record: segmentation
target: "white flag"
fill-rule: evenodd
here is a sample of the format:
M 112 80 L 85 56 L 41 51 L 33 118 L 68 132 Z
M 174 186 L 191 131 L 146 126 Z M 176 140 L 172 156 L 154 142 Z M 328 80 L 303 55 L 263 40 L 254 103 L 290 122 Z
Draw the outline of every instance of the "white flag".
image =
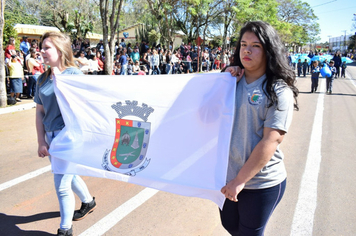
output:
M 56 75 L 55 82 L 55 91 L 65 124 L 64 128 L 53 141 L 50 147 L 50 152 L 52 159 L 52 169 L 54 173 L 67 173 L 114 179 L 186 196 L 191 196 L 210 199 L 221 208 L 225 199 L 220 189 L 225 185 L 229 150 L 233 119 L 236 80 L 228 73 L 207 73 L 202 74 L 144 76 L 110 76 Z

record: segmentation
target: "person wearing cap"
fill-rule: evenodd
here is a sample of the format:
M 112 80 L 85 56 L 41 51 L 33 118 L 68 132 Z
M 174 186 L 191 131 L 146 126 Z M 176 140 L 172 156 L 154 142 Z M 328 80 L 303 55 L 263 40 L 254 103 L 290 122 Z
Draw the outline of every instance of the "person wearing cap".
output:
M 20 50 L 21 52 L 24 56 L 28 54 L 29 50 L 31 47 L 30 42 L 29 44 L 27 36 L 23 36 L 23 40 L 20 44 Z
M 133 52 L 131 52 L 130 56 L 134 64 L 137 60 L 138 62 L 140 58 L 140 54 L 137 46 L 135 46 Z

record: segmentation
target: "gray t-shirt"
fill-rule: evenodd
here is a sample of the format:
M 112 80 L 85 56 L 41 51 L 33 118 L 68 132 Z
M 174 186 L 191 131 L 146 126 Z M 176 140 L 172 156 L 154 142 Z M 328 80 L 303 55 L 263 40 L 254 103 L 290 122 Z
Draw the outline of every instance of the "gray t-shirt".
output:
M 244 76 L 237 85 L 236 92 L 236 100 L 235 115 L 231 139 L 227 177 L 227 183 L 235 178 L 242 167 L 249 157 L 255 147 L 263 137 L 263 128 L 267 127 L 287 132 L 292 120 L 294 104 L 293 94 L 290 88 L 283 82 L 277 82 L 274 88 L 278 97 L 278 110 L 275 105 L 268 108 L 269 101 L 263 90 L 263 82 L 267 76 L 263 75 L 261 78 L 249 84 L 247 84 Z M 260 189 L 272 187 L 282 182 L 286 177 L 286 172 L 283 160 L 284 156 L 278 146 L 273 156 L 266 166 L 249 181 L 245 185 L 245 189 Z
M 38 104 L 43 105 L 44 111 L 44 116 L 42 121 L 46 132 L 60 130 L 65 126 L 59 107 L 57 101 L 54 91 L 53 79 L 49 78 L 43 83 L 41 85 L 41 82 L 46 79 L 44 78 L 45 74 L 43 74 L 38 78 L 38 82 L 36 88 L 34 102 Z M 60 74 L 84 74 L 78 69 L 73 67 L 69 67 Z

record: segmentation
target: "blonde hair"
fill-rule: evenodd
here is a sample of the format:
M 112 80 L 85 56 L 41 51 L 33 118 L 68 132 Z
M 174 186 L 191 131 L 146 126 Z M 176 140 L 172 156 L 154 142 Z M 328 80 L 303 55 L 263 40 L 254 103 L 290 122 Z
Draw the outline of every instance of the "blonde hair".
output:
M 57 50 L 61 52 L 60 61 L 61 59 L 61 65 L 63 68 L 76 67 L 77 67 L 74 60 L 73 53 L 71 46 L 71 42 L 70 37 L 62 33 L 53 31 L 48 31 L 50 32 L 47 32 L 42 35 L 41 44 L 43 44 L 44 39 L 50 39 L 53 44 L 56 48 Z M 41 79 L 41 81 L 40 85 L 44 83 L 50 76 L 51 72 L 51 68 L 46 71 L 43 75 L 46 79 Z M 37 80 L 40 81 L 40 79 Z
M 57 50 L 61 52 L 61 66 L 65 68 L 72 67 L 76 67 L 76 65 L 74 61 L 73 52 L 71 46 L 71 42 L 70 37 L 62 33 L 51 31 L 50 32 L 43 33 L 41 42 L 42 44 L 45 39 L 49 38 L 54 45 L 57 49 Z

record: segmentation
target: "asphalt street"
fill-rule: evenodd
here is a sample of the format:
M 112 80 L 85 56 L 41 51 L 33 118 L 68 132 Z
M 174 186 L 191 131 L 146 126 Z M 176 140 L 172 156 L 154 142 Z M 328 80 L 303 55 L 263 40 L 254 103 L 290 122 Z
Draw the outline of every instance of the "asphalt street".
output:
M 288 174 L 286 191 L 282 200 L 271 217 L 264 235 L 329 235 L 355 235 L 356 229 L 355 199 L 356 189 L 354 182 L 356 178 L 356 163 L 354 158 L 356 151 L 356 63 L 348 65 L 346 78 L 334 79 L 334 89 L 331 95 L 325 94 L 325 79 L 321 78 L 317 93 L 310 93 L 311 80 L 310 75 L 298 78 L 297 85 L 300 91 L 298 99 L 300 110 L 294 112 L 292 125 L 280 147 L 285 154 L 285 162 Z M 163 235 L 202 236 L 208 235 L 217 236 L 229 235 L 220 224 L 218 207 L 212 201 L 176 195 L 164 192 L 154 192 L 141 186 L 105 179 L 83 176 L 92 195 L 96 197 L 98 208 L 84 220 L 73 223 L 74 235 L 146 235 L 159 236 Z M 55 235 L 60 221 L 58 204 L 53 183 L 53 176 L 50 170 L 48 158 L 37 158 L 37 143 L 35 127 L 35 108 L 6 111 L 0 109 L 0 235 L 8 236 L 33 235 Z M 21 106 L 31 106 L 32 100 L 22 102 Z M 138 203 L 138 196 L 150 196 Z M 80 201 L 76 197 L 76 207 L 80 208 Z

